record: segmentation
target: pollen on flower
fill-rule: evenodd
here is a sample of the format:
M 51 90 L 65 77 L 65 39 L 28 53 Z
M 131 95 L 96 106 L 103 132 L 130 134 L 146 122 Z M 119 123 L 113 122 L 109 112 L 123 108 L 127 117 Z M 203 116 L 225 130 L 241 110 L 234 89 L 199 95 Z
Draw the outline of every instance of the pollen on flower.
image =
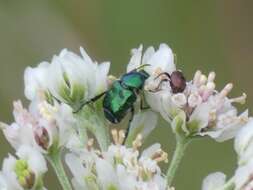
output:
M 141 134 L 138 134 L 136 138 L 132 143 L 133 148 L 134 150 L 138 150 L 138 148 L 142 146 L 142 140 L 143 138 Z
M 101 189 L 101 187 L 107 187 L 111 185 L 115 186 L 118 189 L 120 189 L 126 185 L 125 180 L 127 179 L 131 179 L 127 185 L 131 185 L 131 189 L 146 189 L 146 187 L 151 187 L 147 189 L 153 188 L 161 190 L 166 190 L 165 185 L 163 189 L 157 188 L 161 185 L 160 183 L 166 184 L 166 179 L 164 178 L 158 165 L 158 163 L 163 162 L 167 162 L 167 154 L 161 149 L 159 144 L 155 144 L 150 147 L 146 149 L 141 153 L 139 149 L 142 144 L 142 135 L 138 135 L 134 141 L 132 147 L 127 147 L 122 144 L 125 136 L 123 135 L 125 134 L 123 130 L 119 130 L 113 129 L 111 132 L 114 143 L 109 146 L 107 150 L 102 151 L 98 150 L 93 147 L 94 142 L 93 139 L 88 140 L 86 147 L 88 151 L 84 150 L 82 155 L 79 158 L 83 164 L 80 168 L 81 170 L 83 168 L 86 172 L 86 176 L 80 176 L 79 172 L 75 170 L 71 169 L 72 172 L 78 172 L 79 175 L 73 175 L 81 178 L 79 179 L 87 179 L 88 176 L 92 176 L 92 181 L 93 185 Z M 74 159 L 69 159 L 71 160 L 67 160 L 67 163 L 70 168 L 72 167 L 71 161 Z M 74 158 L 71 155 L 70 158 Z M 108 176 L 108 172 L 110 172 Z
M 168 161 L 168 153 L 165 152 L 161 149 L 159 149 L 150 157 L 158 163 L 159 162 L 163 162 L 167 163 Z
M 122 145 L 124 143 L 125 137 L 125 132 L 126 131 L 122 130 L 117 131 L 116 129 L 112 129 L 111 132 L 114 144 L 118 145 Z
M 180 92 L 174 89 L 180 86 L 180 80 L 175 80 L 174 84 L 171 78 L 171 74 L 168 81 L 163 81 L 166 83 L 170 82 L 170 88 L 167 88 L 166 85 L 161 85 L 158 94 L 154 89 L 153 93 L 157 96 L 155 101 L 160 101 L 159 107 L 153 108 L 158 110 L 167 121 L 171 122 L 175 116 L 181 112 L 185 117 L 182 119 L 186 120 L 186 127 L 188 131 L 187 134 L 204 135 L 209 135 L 218 140 L 225 140 L 233 137 L 238 129 L 246 123 L 248 119 L 248 112 L 246 111 L 238 116 L 236 107 L 231 103 L 245 103 L 247 97 L 245 93 L 238 97 L 234 98 L 227 97 L 233 88 L 233 84 L 231 83 L 226 84 L 224 88 L 220 91 L 216 90 L 216 85 L 214 81 L 216 76 L 215 72 L 210 72 L 207 76 L 198 70 L 195 73 L 192 81 L 186 82 L 185 89 Z M 233 133 L 229 133 L 229 128 L 236 128 Z M 147 100 L 152 106 L 157 104 L 147 99 Z M 179 71 L 176 78 L 180 79 L 180 73 Z M 177 71 L 171 72 L 176 73 Z
M 94 143 L 94 139 L 92 138 L 88 140 L 87 144 L 87 148 L 89 148 L 93 147 Z
M 230 101 L 232 103 L 236 103 L 245 104 L 247 98 L 247 94 L 245 93 L 243 93 L 242 96 L 237 97 L 235 98 L 231 98 Z
M 154 72 L 154 75 L 157 76 L 158 76 L 163 72 L 161 68 L 159 67 L 158 66 Z
M 45 101 L 44 101 L 38 105 L 39 111 L 42 116 L 43 117 L 49 121 L 55 120 L 54 119 L 54 114 L 58 111 L 56 107 L 49 104 Z

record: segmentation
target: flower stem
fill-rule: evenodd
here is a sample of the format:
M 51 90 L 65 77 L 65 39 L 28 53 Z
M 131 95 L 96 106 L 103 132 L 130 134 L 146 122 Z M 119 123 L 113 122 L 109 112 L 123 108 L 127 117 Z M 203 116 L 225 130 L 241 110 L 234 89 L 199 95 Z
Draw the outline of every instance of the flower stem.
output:
M 233 190 L 235 187 L 234 178 L 232 177 L 231 179 L 226 182 L 228 183 L 226 183 L 220 188 L 218 189 L 221 190 Z
M 176 148 L 174 152 L 172 160 L 169 167 L 167 171 L 166 180 L 167 178 L 167 185 L 170 186 L 172 185 L 172 182 L 174 178 L 179 165 L 184 155 L 184 152 L 190 140 L 185 137 L 177 136 L 176 139 Z
M 87 132 L 86 128 L 83 126 L 79 126 L 78 129 L 79 134 L 79 138 L 81 142 L 81 145 L 84 146 L 86 145 L 88 139 Z
M 53 152 L 47 156 L 47 158 L 54 170 L 63 189 L 64 190 L 72 190 L 72 188 L 70 184 L 67 176 L 64 169 L 61 159 L 61 152 L 59 151 L 55 151 L 57 152 Z

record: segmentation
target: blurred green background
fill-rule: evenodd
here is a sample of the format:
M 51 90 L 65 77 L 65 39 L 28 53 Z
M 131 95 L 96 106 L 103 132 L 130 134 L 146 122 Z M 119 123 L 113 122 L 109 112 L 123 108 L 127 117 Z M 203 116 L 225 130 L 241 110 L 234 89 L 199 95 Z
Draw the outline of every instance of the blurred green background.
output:
M 28 66 L 34 66 L 44 60 L 50 60 L 53 54 L 57 54 L 62 48 L 68 48 L 78 53 L 79 46 L 85 47 L 91 56 L 100 61 L 110 60 L 112 64 L 111 73 L 117 75 L 124 72 L 129 59 L 130 49 L 136 47 L 141 43 L 146 47 L 150 45 L 158 46 L 162 42 L 168 43 L 177 55 L 177 66 L 185 72 L 188 79 L 192 77 L 195 70 L 200 69 L 206 73 L 213 70 L 217 73 L 217 82 L 219 89 L 227 82 L 231 81 L 236 85 L 232 95 L 240 95 L 243 91 L 248 93 L 248 107 L 253 107 L 252 73 L 253 49 L 253 26 L 252 22 L 253 16 L 253 0 L 247 0 L 114 0 L 21 0 L 0 0 L 0 94 L 0 120 L 7 122 L 12 122 L 12 101 L 18 99 L 25 101 L 23 93 L 23 71 Z M 236 159 L 233 149 L 233 141 L 220 144 L 210 140 L 194 141 L 189 148 L 177 175 L 176 184 L 177 190 L 192 189 L 200 189 L 202 179 L 210 172 L 221 170 L 231 175 L 235 165 Z M 174 140 L 168 126 L 161 120 L 149 142 L 161 141 L 170 157 L 173 151 Z M 51 171 L 45 179 L 49 189 L 61 189 Z M 0 134 L 1 161 L 11 148 Z

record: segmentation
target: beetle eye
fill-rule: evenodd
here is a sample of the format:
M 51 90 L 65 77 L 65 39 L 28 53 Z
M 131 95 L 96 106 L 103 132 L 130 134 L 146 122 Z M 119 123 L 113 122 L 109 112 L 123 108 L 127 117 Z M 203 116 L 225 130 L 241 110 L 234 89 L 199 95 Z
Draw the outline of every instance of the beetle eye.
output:
M 184 91 L 186 87 L 186 80 L 181 71 L 175 71 L 171 74 L 170 83 L 173 93 L 179 93 Z

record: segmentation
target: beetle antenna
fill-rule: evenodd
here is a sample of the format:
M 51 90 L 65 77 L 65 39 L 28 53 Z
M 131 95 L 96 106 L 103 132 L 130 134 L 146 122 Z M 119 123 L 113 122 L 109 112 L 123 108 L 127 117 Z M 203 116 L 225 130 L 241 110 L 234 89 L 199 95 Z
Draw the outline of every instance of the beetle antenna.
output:
M 148 66 L 152 66 L 149 64 L 141 64 L 140 66 L 135 69 L 138 70 L 142 68 Z
M 136 71 L 142 68 L 148 66 L 152 66 L 149 64 L 141 64 L 141 65 L 134 69 L 128 72 L 128 73 L 131 72 Z

